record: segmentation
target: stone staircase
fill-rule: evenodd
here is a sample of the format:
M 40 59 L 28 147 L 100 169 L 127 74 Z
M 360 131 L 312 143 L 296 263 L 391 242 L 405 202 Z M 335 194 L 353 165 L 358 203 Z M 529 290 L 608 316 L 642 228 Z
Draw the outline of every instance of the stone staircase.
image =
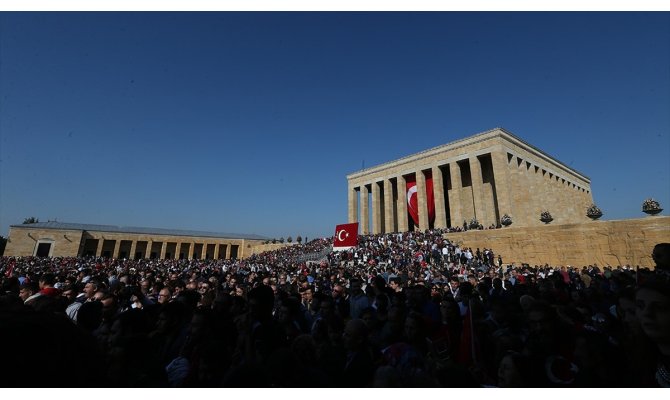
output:
M 327 261 L 327 255 L 332 252 L 332 245 L 331 245 L 318 252 L 304 254 L 298 258 L 298 262 L 302 263 L 310 261 L 315 262 Z

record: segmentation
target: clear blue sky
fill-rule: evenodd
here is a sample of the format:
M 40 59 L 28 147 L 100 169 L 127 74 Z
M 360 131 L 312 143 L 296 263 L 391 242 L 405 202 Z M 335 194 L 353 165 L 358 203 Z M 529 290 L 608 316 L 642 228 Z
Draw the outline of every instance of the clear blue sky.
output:
M 500 126 L 590 177 L 595 201 L 607 219 L 640 218 L 643 199 L 653 196 L 670 212 L 670 13 L 472 13 L 450 12 L 402 13 L 154 13 L 0 13 L 0 235 L 29 216 L 58 221 L 258 234 L 270 237 L 332 236 L 335 224 L 347 222 L 346 174 L 371 166 Z

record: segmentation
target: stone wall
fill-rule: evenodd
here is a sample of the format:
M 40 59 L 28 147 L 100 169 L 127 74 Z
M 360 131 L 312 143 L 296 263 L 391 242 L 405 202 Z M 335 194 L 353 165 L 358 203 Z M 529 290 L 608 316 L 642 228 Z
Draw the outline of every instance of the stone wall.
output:
M 614 267 L 618 265 L 645 266 L 653 268 L 654 264 L 651 255 L 654 245 L 663 242 L 670 242 L 670 216 L 655 216 L 637 219 L 604 221 L 591 221 L 582 224 L 548 225 L 536 227 L 511 227 L 500 229 L 445 234 L 448 239 L 463 246 L 475 249 L 491 248 L 496 255 L 501 254 L 504 264 L 513 263 L 517 264 L 526 263 L 533 265 L 564 265 L 581 266 L 596 263 L 600 266 L 609 264 Z
M 48 240 L 53 242 L 53 250 L 52 257 L 63 257 L 76 256 L 82 240 L 82 230 L 63 230 L 10 227 L 7 245 L 4 252 L 4 256 L 32 256 L 35 252 L 38 241 Z
M 281 243 L 271 244 L 273 243 L 265 244 L 261 244 L 253 246 L 252 247 L 249 252 L 248 256 L 255 254 L 258 254 L 267 251 L 272 251 L 289 246 L 299 244 L 294 242 L 295 243 Z

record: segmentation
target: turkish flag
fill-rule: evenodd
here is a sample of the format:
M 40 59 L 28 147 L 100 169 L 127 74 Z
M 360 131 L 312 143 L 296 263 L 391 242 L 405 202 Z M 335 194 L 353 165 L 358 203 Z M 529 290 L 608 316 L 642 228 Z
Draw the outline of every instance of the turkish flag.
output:
M 336 226 L 335 239 L 334 238 L 333 250 L 345 250 L 357 246 L 358 223 L 341 224 Z
M 415 175 L 412 175 L 406 178 L 406 185 L 407 191 L 406 191 L 408 211 L 413 221 L 415 226 L 419 226 L 418 204 L 418 200 L 416 180 Z
M 414 174 L 406 178 L 407 198 L 408 211 L 413 221 L 415 226 L 419 227 L 419 219 L 418 200 L 416 179 Z M 432 172 L 428 171 L 425 175 L 426 185 L 426 196 L 428 212 L 428 217 L 429 223 L 434 222 L 435 216 L 435 207 L 433 187 Z M 423 229 L 427 229 L 429 227 L 420 227 Z

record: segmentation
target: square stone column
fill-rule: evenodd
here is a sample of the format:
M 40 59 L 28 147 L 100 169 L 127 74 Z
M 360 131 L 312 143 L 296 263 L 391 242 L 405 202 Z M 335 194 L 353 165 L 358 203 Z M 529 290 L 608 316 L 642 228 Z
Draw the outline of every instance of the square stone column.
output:
M 408 220 L 407 199 L 407 195 L 406 182 L 405 178 L 401 174 L 397 178 L 396 184 L 397 194 L 398 194 L 396 208 L 397 212 L 398 224 L 398 232 L 408 232 Z
M 438 166 L 432 167 L 432 176 L 435 207 L 435 219 L 434 228 L 447 228 L 445 201 L 445 192 L 443 182 L 443 176 L 442 171 Z
M 482 225 L 486 226 L 487 223 L 491 223 L 488 220 L 488 214 L 489 212 L 484 205 L 483 183 L 481 165 L 477 156 L 473 156 L 469 158 L 471 175 L 473 200 L 475 209 L 475 217 Z
M 532 181 L 531 188 L 529 192 L 531 194 L 529 199 L 530 209 L 531 207 L 530 215 L 537 215 L 539 216 L 542 210 L 543 204 L 547 204 L 543 197 L 545 196 L 544 191 L 542 175 L 542 170 L 538 165 L 538 170 L 536 173 L 534 165 L 533 167 L 532 165 L 531 170 L 528 171 L 531 176 Z
M 114 250 L 113 251 L 112 258 L 117 259 L 118 259 L 120 250 L 121 239 L 117 239 L 115 242 Z
M 519 159 L 517 156 L 513 156 L 508 165 L 510 176 L 511 201 L 515 215 L 511 215 L 515 227 L 524 226 L 530 226 L 530 215 L 533 210 L 526 206 L 526 199 L 530 195 L 527 187 L 524 187 L 519 164 Z M 543 193 L 541 189 L 539 192 Z M 536 193 L 532 195 L 538 195 Z
M 423 171 L 419 170 L 416 173 L 417 197 L 418 208 L 419 218 L 419 229 L 422 231 L 429 229 L 429 223 L 427 202 L 426 185 L 426 179 Z
M 384 179 L 384 216 L 385 220 L 384 227 L 384 233 L 389 233 L 395 231 L 394 211 L 393 196 L 393 192 L 391 183 L 389 179 Z
M 361 221 L 361 234 L 365 235 L 369 234 L 370 230 L 369 225 L 369 211 L 368 209 L 369 193 L 368 189 L 366 185 L 362 185 L 360 193 L 361 193 L 360 203 L 361 213 L 360 217 Z
M 348 187 L 348 222 L 351 223 L 357 222 L 358 218 L 358 206 L 357 202 L 358 198 L 358 191 L 353 187 Z
M 166 255 L 167 245 L 167 241 L 165 240 L 163 240 L 162 243 L 160 255 L 160 259 L 162 260 L 165 259 Z
M 381 233 L 382 229 L 381 204 L 380 197 L 380 193 L 379 186 L 377 182 L 372 182 L 372 221 L 373 229 L 372 233 L 375 234 Z
M 226 252 L 225 259 L 230 259 L 231 257 L 231 252 L 232 244 L 230 243 L 229 242 L 226 246 Z
M 101 257 L 104 243 L 104 239 L 102 237 L 98 239 L 98 242 L 96 250 L 96 257 Z
M 194 249 L 195 245 L 195 242 L 191 242 L 189 245 L 189 249 L 187 258 L 190 260 L 193 258 Z
M 219 256 L 220 244 L 218 243 L 216 243 L 215 246 L 213 257 L 214 260 L 218 260 Z
M 559 203 L 558 198 L 559 194 L 558 187 L 558 180 L 560 179 L 557 175 L 553 175 L 549 181 L 549 184 L 551 188 L 551 196 L 546 207 L 546 208 L 554 219 L 554 221 L 558 221 L 558 212 L 556 212 L 558 208 Z M 540 218 L 537 214 L 532 218 L 536 224 L 541 224 L 536 221 Z
M 502 150 L 493 151 L 491 154 L 493 168 L 496 193 L 500 215 L 507 214 L 512 218 L 514 224 L 516 213 L 513 206 L 511 194 L 511 186 L 510 174 L 507 162 L 507 156 L 505 151 L 501 149 Z M 496 224 L 500 222 L 496 220 Z
M 129 257 L 129 259 L 134 260 L 135 258 L 136 249 L 137 245 L 137 241 L 135 240 L 134 239 L 131 243 L 131 247 Z
M 203 242 L 201 254 L 201 260 L 206 260 L 207 244 L 206 242 Z
M 451 183 L 451 190 L 448 190 L 447 194 L 449 199 L 452 227 L 461 226 L 464 219 L 462 212 L 461 195 L 462 185 L 462 181 L 459 164 L 456 161 L 449 163 Z
M 145 257 L 146 259 L 150 259 L 152 244 L 153 246 L 153 242 L 152 240 L 148 240 L 147 245 L 145 252 Z
M 181 242 L 177 242 L 175 248 L 175 255 L 174 259 L 177 260 L 179 260 L 181 249 Z

